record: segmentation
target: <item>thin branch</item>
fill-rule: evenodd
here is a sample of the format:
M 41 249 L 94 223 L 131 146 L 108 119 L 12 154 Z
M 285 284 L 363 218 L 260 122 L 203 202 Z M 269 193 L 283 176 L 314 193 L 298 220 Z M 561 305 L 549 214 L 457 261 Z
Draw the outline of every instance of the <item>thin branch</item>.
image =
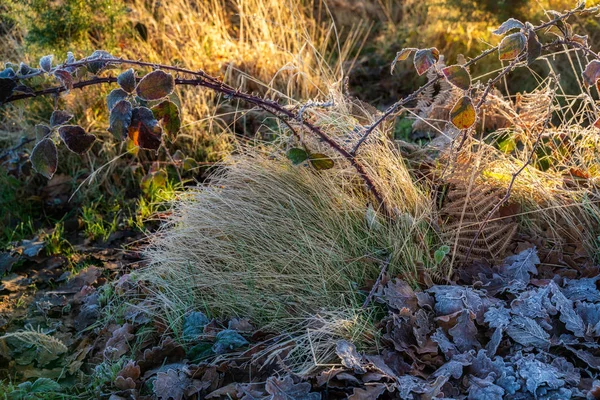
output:
M 370 303 L 383 278 L 391 261 L 391 254 L 382 264 L 381 270 L 379 275 L 376 281 L 370 291 L 362 306 L 363 310 L 367 308 L 367 307 Z

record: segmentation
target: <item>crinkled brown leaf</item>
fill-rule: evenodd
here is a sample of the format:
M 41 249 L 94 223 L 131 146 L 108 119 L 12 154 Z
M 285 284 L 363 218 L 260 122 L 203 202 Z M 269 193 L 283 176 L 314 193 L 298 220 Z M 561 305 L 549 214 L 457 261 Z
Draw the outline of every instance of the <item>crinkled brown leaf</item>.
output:
M 378 399 L 380 395 L 384 393 L 386 389 L 386 385 L 382 384 L 377 384 L 373 385 L 370 385 L 359 388 L 354 388 L 352 394 L 348 396 L 348 400 L 373 400 Z
M 397 53 L 394 59 L 391 64 L 391 71 L 390 71 L 393 75 L 393 72 L 398 61 L 402 61 L 407 59 L 413 51 L 417 51 L 419 49 L 413 48 L 405 48 L 398 52 Z
M 295 384 L 290 376 L 285 376 L 284 378 L 280 379 L 273 377 L 268 378 L 265 386 L 268 393 L 272 395 L 268 400 L 288 400 L 292 399 L 299 400 L 320 400 L 322 396 L 318 393 L 310 393 L 311 387 L 310 383 L 304 382 Z
M 62 69 L 56 69 L 53 73 L 53 74 L 61 83 L 67 90 L 67 92 L 71 90 L 73 87 L 73 78 L 71 74 L 67 71 Z
M 162 99 L 172 93 L 174 89 L 174 79 L 172 75 L 160 70 L 156 70 L 143 77 L 136 87 L 136 92 L 139 97 L 146 101 Z
M 355 373 L 361 374 L 366 372 L 362 364 L 362 357 L 358 353 L 355 345 L 345 340 L 339 340 L 336 345 L 336 353 L 345 367 L 354 370 Z
M 38 143 L 34 148 L 30 156 L 30 160 L 36 172 L 37 172 L 49 179 L 51 179 L 57 169 L 58 161 L 58 155 L 56 146 L 50 138 L 45 138 Z
M 64 125 L 58 128 L 59 135 L 69 150 L 75 153 L 80 154 L 86 153 L 92 146 L 96 139 L 95 135 L 87 133 L 82 127 L 75 125 Z

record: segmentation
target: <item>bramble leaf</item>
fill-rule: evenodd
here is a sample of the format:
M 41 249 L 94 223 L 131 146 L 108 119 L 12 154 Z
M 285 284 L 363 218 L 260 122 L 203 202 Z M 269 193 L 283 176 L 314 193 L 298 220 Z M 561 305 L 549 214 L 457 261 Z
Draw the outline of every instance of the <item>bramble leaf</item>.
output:
M 128 93 L 132 93 L 135 89 L 136 84 L 135 73 L 133 69 L 128 70 L 123 72 L 117 77 L 117 82 L 122 89 Z
M 123 140 L 127 137 L 128 133 L 128 129 L 131 123 L 132 115 L 132 106 L 130 102 L 126 100 L 121 100 L 113 107 L 110 113 L 109 122 L 110 126 L 107 130 L 113 134 L 113 136 L 119 140 Z
M 144 76 L 138 84 L 136 90 L 138 96 L 143 99 L 148 101 L 153 100 L 157 100 L 165 97 L 172 93 L 174 89 L 174 80 L 173 76 L 161 70 L 156 70 Z
M 111 91 L 107 97 L 107 106 L 109 111 L 111 111 L 116 104 L 121 101 L 127 98 L 128 94 L 123 90 L 119 88 L 120 89 L 115 89 Z
M 69 92 L 73 87 L 73 78 L 71 74 L 67 71 L 62 69 L 56 69 L 53 73 L 53 74 L 61 83 Z
M 132 110 L 131 123 L 128 128 L 128 135 L 135 145 L 145 149 L 156 150 L 160 147 L 161 141 L 162 130 L 154 116 L 151 110 L 145 107 L 137 107 Z
M 398 52 L 397 53 L 394 59 L 391 64 L 391 69 L 390 73 L 393 74 L 393 72 L 398 61 L 402 61 L 407 59 L 413 51 L 417 51 L 419 49 L 413 48 L 405 48 Z
M 442 72 L 448 81 L 450 83 L 459 88 L 463 90 L 468 90 L 471 85 L 471 78 L 469 72 L 463 66 L 459 65 L 454 65 L 442 69 Z
M 592 86 L 597 82 L 600 77 L 600 61 L 596 60 L 592 60 L 586 67 L 582 75 L 587 86 Z
M 41 58 L 39 64 L 42 70 L 44 70 L 46 72 L 50 72 L 52 68 L 52 61 L 54 56 L 52 55 L 46 55 Z
M 325 170 L 333 168 L 334 164 L 334 161 L 330 158 L 324 154 L 320 153 L 314 153 L 309 156 L 310 161 L 313 167 L 317 170 Z
M 303 162 L 309 158 L 309 154 L 303 149 L 299 148 L 293 148 L 287 151 L 287 158 L 291 160 L 293 165 L 297 165 Z
M 542 46 L 538 38 L 537 33 L 533 30 L 528 30 L 527 35 L 527 65 L 531 65 L 542 53 Z
M 450 118 L 453 125 L 460 130 L 467 129 L 474 125 L 476 118 L 476 113 L 470 97 L 464 96 L 457 102 L 450 112 Z
M 8 67 L 1 71 L 0 74 L 0 78 L 13 78 L 17 75 L 16 74 L 13 68 L 9 67 Z
M 13 79 L 7 78 L 0 78 L 0 104 L 4 103 L 8 98 L 12 95 L 13 91 L 17 85 L 15 81 Z
M 28 75 L 35 74 L 40 72 L 40 69 L 36 68 L 32 68 L 28 65 L 22 62 L 21 61 L 20 66 L 18 72 L 17 71 L 18 75 Z
M 499 60 L 511 60 L 515 58 L 525 49 L 526 45 L 527 39 L 523 33 L 519 32 L 504 37 L 500 44 L 498 48 L 499 56 Z
M 57 169 L 58 159 L 58 155 L 56 146 L 50 138 L 46 138 L 37 143 L 29 157 L 35 171 L 47 178 L 51 179 Z
M 428 49 L 421 49 L 416 52 L 414 58 L 414 65 L 419 75 L 423 75 L 428 70 L 439 60 L 439 51 L 435 48 L 430 48 Z
M 59 110 L 54 110 L 50 118 L 50 126 L 53 128 L 59 125 L 62 125 L 70 121 L 73 117 L 73 115 L 65 111 Z
M 95 61 L 87 64 L 87 68 L 90 73 L 96 74 L 106 67 L 109 63 L 108 60 L 116 58 L 106 51 L 102 50 L 97 50 L 92 53 L 93 54 L 85 59 L 87 60 L 91 60 Z
M 63 125 L 58 130 L 59 135 L 69 150 L 75 153 L 80 154 L 86 153 L 89 150 L 96 139 L 95 135 L 87 133 L 82 127 L 75 125 Z
M 508 20 L 501 24 L 499 28 L 492 32 L 495 35 L 502 35 L 508 32 L 513 29 L 522 29 L 526 26 L 523 23 L 516 19 L 512 18 L 508 19 Z
M 35 126 L 36 134 L 36 141 L 40 141 L 45 138 L 52 132 L 50 128 L 45 125 L 39 124 Z
M 179 131 L 181 126 L 180 113 L 178 106 L 174 103 L 169 100 L 165 100 L 152 108 L 152 111 L 156 119 L 162 122 L 162 125 L 168 135 L 175 136 Z

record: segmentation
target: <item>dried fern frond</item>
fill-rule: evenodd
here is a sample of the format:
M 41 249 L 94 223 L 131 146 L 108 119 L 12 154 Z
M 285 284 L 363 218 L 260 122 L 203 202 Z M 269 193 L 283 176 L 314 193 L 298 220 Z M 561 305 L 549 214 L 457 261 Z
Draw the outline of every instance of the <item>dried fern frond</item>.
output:
M 68 351 L 67 346 L 60 340 L 45 333 L 39 327 L 37 331 L 33 327 L 29 326 L 24 329 L 24 330 L 7 334 L 0 336 L 0 340 L 11 338 L 15 339 L 27 344 L 32 345 L 45 350 L 51 354 L 57 355 L 65 353 Z

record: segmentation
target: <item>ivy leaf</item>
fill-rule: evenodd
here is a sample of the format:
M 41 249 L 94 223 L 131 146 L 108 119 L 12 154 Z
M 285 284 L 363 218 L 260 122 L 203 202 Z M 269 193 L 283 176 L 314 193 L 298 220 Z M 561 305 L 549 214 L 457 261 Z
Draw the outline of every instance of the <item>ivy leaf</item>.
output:
M 407 59 L 411 54 L 413 51 L 417 51 L 419 49 L 413 48 L 405 48 L 398 52 L 397 53 L 394 59 L 391 64 L 391 69 L 390 73 L 393 74 L 393 72 L 398 61 L 402 61 Z
M 334 164 L 334 161 L 330 158 L 324 154 L 320 153 L 313 153 L 315 154 L 311 154 L 309 158 L 312 165 L 316 170 L 325 170 L 333 168 Z
M 87 64 L 87 68 L 91 73 L 96 74 L 106 67 L 110 63 L 106 60 L 115 59 L 112 55 L 106 51 L 102 50 L 96 50 L 85 60 L 91 60 L 95 61 Z
M 52 61 L 54 56 L 52 55 L 46 55 L 41 58 L 39 64 L 42 70 L 44 70 L 46 72 L 50 72 L 52 68 Z
M 127 98 L 128 96 L 127 92 L 119 88 L 120 89 L 115 89 L 111 91 L 107 97 L 107 106 L 109 111 L 111 111 L 116 104 L 121 101 Z
M 87 133 L 82 127 L 75 125 L 63 125 L 58 130 L 59 135 L 69 150 L 75 153 L 80 154 L 86 153 L 89 150 L 96 139 L 95 135 Z
M 463 90 L 468 90 L 471 85 L 471 78 L 469 72 L 463 66 L 459 65 L 454 65 L 442 69 L 442 72 L 448 81 L 450 83 L 459 88 Z
M 52 114 L 50 120 L 50 126 L 53 128 L 57 126 L 62 125 L 70 121 L 73 117 L 73 115 L 65 111 L 59 110 L 55 110 Z
M 518 20 L 513 18 L 511 18 L 501 24 L 499 28 L 492 32 L 495 35 L 502 35 L 514 29 L 521 29 L 526 28 L 524 24 Z
M 13 79 L 7 78 L 0 78 L 0 104 L 4 103 L 8 98 L 12 95 L 13 91 L 17 85 L 15 81 Z
M 464 96 L 457 102 L 450 112 L 450 118 L 453 125 L 460 130 L 467 129 L 474 125 L 476 118 L 476 113 L 470 97 Z
M 128 134 L 128 129 L 131 123 L 132 117 L 132 110 L 133 108 L 130 102 L 126 100 L 122 100 L 117 103 L 113 107 L 110 113 L 109 121 L 110 125 L 108 131 L 112 133 L 118 140 L 122 140 L 126 138 Z
M 123 72 L 117 77 L 117 82 L 122 89 L 127 92 L 131 93 L 135 90 L 136 82 L 135 77 L 135 73 L 133 69 L 128 70 Z
M 419 75 L 423 75 L 428 70 L 439 60 L 439 51 L 435 48 L 430 48 L 428 49 L 421 49 L 416 52 L 414 58 L 414 65 Z
M 531 65 L 542 53 L 542 46 L 538 38 L 537 33 L 533 30 L 528 30 L 527 37 L 527 66 Z
M 137 86 L 136 91 L 138 96 L 143 99 L 148 101 L 153 100 L 157 100 L 165 97 L 172 93 L 174 89 L 174 80 L 173 76 L 161 70 L 156 70 L 143 77 Z
M 500 60 L 511 60 L 515 58 L 525 49 L 526 45 L 527 39 L 523 33 L 519 32 L 507 36 L 503 38 L 498 48 Z
M 67 90 L 67 92 L 71 90 L 73 87 L 73 78 L 71 74 L 67 71 L 63 69 L 56 69 L 53 73 L 53 74 L 61 83 Z
M 592 60 L 586 67 L 582 75 L 587 86 L 593 86 L 600 77 L 600 61 L 596 60 Z
M 299 148 L 293 148 L 288 150 L 287 155 L 288 159 L 290 159 L 293 165 L 297 165 L 303 162 L 309 158 L 309 154 L 303 149 Z
M 158 126 L 158 122 L 155 118 L 151 110 L 145 107 L 137 107 L 132 110 L 131 124 L 128 128 L 128 135 L 135 145 L 145 149 L 156 150 L 160 147 L 161 141 L 162 129 Z
M 58 159 L 58 155 L 56 146 L 50 138 L 45 138 L 38 143 L 34 148 L 30 156 L 30 160 L 36 172 L 37 172 L 49 179 L 51 179 L 57 169 Z
M 169 100 L 165 100 L 152 108 L 152 111 L 156 119 L 162 122 L 162 126 L 163 126 L 167 134 L 174 136 L 179 132 L 181 126 L 180 113 L 178 106 L 174 103 Z

